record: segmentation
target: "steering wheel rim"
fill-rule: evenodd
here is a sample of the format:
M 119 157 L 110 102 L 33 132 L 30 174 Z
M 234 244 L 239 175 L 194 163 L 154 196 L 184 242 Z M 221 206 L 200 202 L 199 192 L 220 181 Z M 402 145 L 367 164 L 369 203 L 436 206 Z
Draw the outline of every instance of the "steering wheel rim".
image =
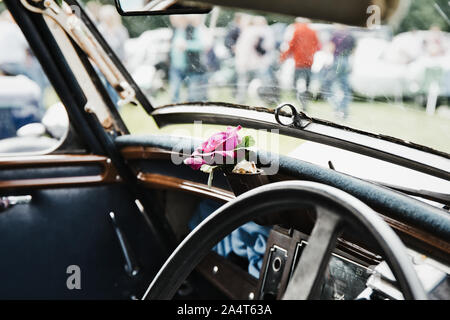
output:
M 398 282 L 405 299 L 426 300 L 427 296 L 407 254 L 405 247 L 399 238 L 381 217 L 369 207 L 358 199 L 338 189 L 319 183 L 304 181 L 287 181 L 265 185 L 246 192 L 215 211 L 191 232 L 179 245 L 167 260 L 149 286 L 142 299 L 166 300 L 172 298 L 179 287 L 197 265 L 219 241 L 238 227 L 270 212 L 292 210 L 304 205 L 314 206 L 317 210 L 317 220 L 309 241 L 285 292 L 284 299 L 312 299 L 317 298 L 318 282 L 323 274 L 337 238 L 345 225 L 351 225 L 369 233 L 379 246 L 383 252 L 387 262 Z M 312 268 L 311 258 L 320 264 L 317 269 Z M 314 273 L 312 279 L 308 272 Z M 317 249 L 320 254 L 316 255 Z

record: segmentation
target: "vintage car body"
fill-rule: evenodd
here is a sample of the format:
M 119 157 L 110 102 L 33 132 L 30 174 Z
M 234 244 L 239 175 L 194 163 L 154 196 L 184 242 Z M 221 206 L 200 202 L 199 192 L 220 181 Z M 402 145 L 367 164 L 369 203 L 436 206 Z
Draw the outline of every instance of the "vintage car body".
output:
M 210 102 L 177 104 L 154 108 L 95 27 L 76 0 L 66 0 L 63 4 L 79 8 L 79 18 L 73 26 L 74 13 L 36 1 L 4 0 L 5 4 L 22 30 L 68 113 L 70 129 L 67 139 L 48 154 L 17 154 L 0 157 L 0 256 L 0 299 L 166 299 L 170 298 L 197 299 L 354 298 L 362 294 L 370 277 L 371 289 L 379 299 L 450 299 L 450 222 L 449 207 L 450 155 L 434 149 L 387 136 L 372 134 L 298 113 L 292 125 L 282 125 L 277 119 L 274 111 L 263 108 Z M 241 126 L 254 129 L 279 130 L 279 134 L 310 141 L 309 158 L 303 159 L 256 150 L 258 162 L 267 167 L 275 162 L 279 167 L 278 173 L 268 177 L 270 183 L 237 197 L 225 175 L 216 175 L 212 188 L 208 188 L 206 175 L 173 161 L 174 156 L 186 157 L 200 144 L 198 140 L 188 137 L 130 134 L 103 82 L 106 77 L 123 101 L 139 104 L 160 127 L 202 121 L 207 124 Z M 261 225 L 276 225 L 270 232 L 259 278 L 253 277 L 242 267 L 242 259 L 226 259 L 210 250 L 215 243 L 245 222 L 256 219 L 264 211 L 277 212 Z M 379 181 L 333 166 L 333 161 L 344 163 L 352 154 L 378 163 L 383 170 L 413 177 L 415 182 L 407 187 L 397 179 Z M 318 11 L 304 13 L 312 17 L 356 24 L 362 22 L 344 6 L 333 14 L 321 7 Z M 193 211 L 206 200 L 218 211 L 191 233 L 188 224 Z M 233 6 L 276 11 L 270 1 L 207 1 Z M 324 224 L 316 228 L 310 210 L 318 204 L 326 209 Z M 337 276 L 322 291 L 323 275 L 328 266 L 331 271 L 347 270 L 342 277 Z M 289 1 L 280 1 L 278 13 L 300 13 L 303 9 L 287 10 Z M 313 163 L 325 151 L 329 168 Z M 315 261 L 310 267 L 295 268 L 301 253 L 303 261 Z M 350 226 L 342 233 L 337 233 L 331 220 Z M 428 184 L 417 190 L 422 177 L 426 177 Z M 81 282 L 72 282 L 74 274 L 81 274 Z M 330 290 L 330 286 L 339 283 L 339 292 Z M 289 115 L 280 113 L 276 116 L 289 121 Z M 345 153 L 331 154 L 334 147 Z M 385 260 L 395 276 L 386 271 Z M 354 278 L 346 282 L 346 275 Z

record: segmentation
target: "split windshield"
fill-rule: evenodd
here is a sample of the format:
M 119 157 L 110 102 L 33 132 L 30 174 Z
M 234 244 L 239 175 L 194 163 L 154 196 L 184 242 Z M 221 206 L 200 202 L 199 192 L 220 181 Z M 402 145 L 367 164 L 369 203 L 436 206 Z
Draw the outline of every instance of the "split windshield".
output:
M 430 1 L 414 0 L 406 10 L 403 18 L 390 25 L 380 25 L 372 18 L 365 29 L 292 17 L 267 14 L 262 15 L 225 8 L 216 8 L 208 15 L 189 15 L 134 17 L 120 17 L 113 6 L 95 1 L 88 2 L 86 8 L 104 36 L 121 59 L 137 83 L 155 106 L 187 102 L 225 102 L 270 108 L 275 108 L 281 103 L 288 102 L 309 115 L 366 131 L 392 136 L 450 153 L 450 44 L 449 5 L 447 1 Z M 142 112 L 131 106 L 122 106 L 120 112 L 132 131 L 142 132 Z

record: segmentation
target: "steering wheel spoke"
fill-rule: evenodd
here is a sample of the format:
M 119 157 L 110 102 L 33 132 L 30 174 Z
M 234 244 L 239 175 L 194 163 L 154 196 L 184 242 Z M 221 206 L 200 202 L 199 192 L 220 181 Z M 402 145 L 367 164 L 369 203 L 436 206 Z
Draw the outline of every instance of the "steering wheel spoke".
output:
M 318 207 L 317 220 L 307 245 L 302 254 L 299 262 L 289 283 L 282 300 L 293 300 L 318 299 L 324 276 L 327 267 L 333 250 L 335 248 L 337 239 L 341 232 L 341 218 L 334 214 Z

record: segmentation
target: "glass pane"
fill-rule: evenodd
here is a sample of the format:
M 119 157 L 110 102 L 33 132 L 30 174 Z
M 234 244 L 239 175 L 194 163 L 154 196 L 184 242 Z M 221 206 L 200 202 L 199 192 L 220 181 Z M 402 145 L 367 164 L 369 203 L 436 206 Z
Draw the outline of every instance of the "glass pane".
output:
M 8 156 L 19 153 L 47 153 L 58 147 L 67 134 L 69 122 L 65 108 L 60 102 L 28 44 L 20 29 L 7 10 L 0 8 L 0 156 Z
M 391 25 L 377 25 L 376 7 L 369 19 L 367 27 L 353 27 L 273 14 L 258 15 L 254 13 L 217 7 L 209 15 L 191 15 L 139 17 L 120 17 L 111 8 L 91 1 L 88 6 L 106 38 L 119 55 L 136 81 L 156 106 L 176 103 L 205 101 L 234 103 L 275 108 L 279 103 L 289 102 L 310 115 L 366 131 L 388 135 L 441 150 L 450 153 L 450 42 L 448 18 L 449 8 L 447 1 L 431 1 L 413 0 L 402 19 Z M 156 126 L 142 112 L 130 106 L 122 108 L 121 113 L 132 130 L 138 132 L 154 130 Z

